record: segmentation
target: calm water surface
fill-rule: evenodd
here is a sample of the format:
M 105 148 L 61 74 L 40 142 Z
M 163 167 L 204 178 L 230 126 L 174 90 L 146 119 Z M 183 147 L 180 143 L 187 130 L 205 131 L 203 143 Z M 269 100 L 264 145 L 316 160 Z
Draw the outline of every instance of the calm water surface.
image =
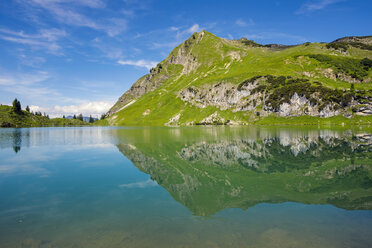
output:
M 349 129 L 226 127 L 199 127 L 195 128 L 56 128 L 0 129 L 0 247 L 45 248 L 50 247 L 73 248 L 84 247 L 258 247 L 372 247 L 372 130 L 367 128 Z

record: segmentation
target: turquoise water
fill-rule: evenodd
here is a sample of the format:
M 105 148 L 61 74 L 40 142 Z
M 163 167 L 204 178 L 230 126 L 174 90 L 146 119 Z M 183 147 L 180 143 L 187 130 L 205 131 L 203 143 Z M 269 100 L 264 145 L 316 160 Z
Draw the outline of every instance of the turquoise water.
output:
M 368 128 L 348 129 L 224 127 L 168 128 L 85 128 L 54 128 L 0 129 L 0 247 L 221 247 L 372 247 L 372 139 Z

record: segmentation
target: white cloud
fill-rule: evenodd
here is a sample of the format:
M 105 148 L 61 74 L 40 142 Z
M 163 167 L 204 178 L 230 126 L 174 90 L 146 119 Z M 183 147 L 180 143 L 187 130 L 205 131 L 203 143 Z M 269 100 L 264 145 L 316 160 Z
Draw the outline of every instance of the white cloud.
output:
M 126 184 L 122 184 L 118 186 L 121 188 L 144 188 L 156 186 L 159 185 L 156 182 L 150 179 L 148 179 L 148 180 L 140 182 Z
M 135 17 L 135 12 L 132 10 L 124 9 L 121 11 L 124 16 L 131 17 Z
M 312 12 L 319 10 L 325 9 L 326 8 L 330 5 L 345 1 L 347 0 L 321 0 L 314 2 L 315 1 L 308 2 L 302 5 L 295 13 L 298 14 L 302 14 Z
M 165 47 L 169 48 L 173 48 L 179 44 L 181 42 L 177 41 L 174 41 L 176 42 L 162 43 L 152 43 L 151 49 L 163 48 Z
M 137 61 L 131 60 L 119 60 L 118 63 L 122 65 L 131 65 L 139 67 L 144 67 L 148 69 L 150 69 L 156 67 L 157 63 L 158 62 L 143 60 L 135 60 Z
M 202 30 L 202 28 L 198 25 L 200 24 L 195 24 L 188 29 L 187 30 L 186 32 L 190 34 L 194 33 L 195 32 L 201 32 Z
M 243 36 L 247 38 L 247 39 L 258 40 L 264 40 L 283 39 L 287 40 L 290 42 L 295 42 L 299 43 L 308 41 L 306 38 L 298 35 L 295 35 L 277 32 L 259 32 L 261 33 L 251 34 L 247 34 Z
M 47 113 L 52 117 L 61 117 L 62 115 L 66 115 L 83 114 L 84 116 L 88 116 L 91 115 L 95 117 L 99 117 L 101 114 L 105 113 L 110 109 L 113 104 L 112 102 L 98 101 L 94 101 L 90 102 L 86 102 L 78 105 L 71 105 L 61 106 L 57 105 L 51 108 L 46 107 L 42 107 L 34 105 L 30 106 L 31 111 L 35 111 L 34 112 L 38 111 Z
M 247 20 L 249 21 L 247 22 L 241 19 L 237 19 L 239 20 L 236 20 L 235 24 L 242 27 L 253 26 L 255 25 L 254 21 L 251 19 Z
M 31 1 L 40 5 L 57 4 L 63 3 L 74 4 L 88 7 L 93 8 L 101 8 L 105 7 L 105 3 L 103 1 L 99 0 L 31 0 Z
M 182 30 L 179 27 L 176 34 L 176 40 L 179 41 L 185 39 L 186 34 L 188 36 L 196 32 L 200 32 L 204 29 L 202 28 L 201 28 L 199 24 L 194 24 L 192 26 Z M 169 30 L 172 31 L 177 31 L 175 30 Z
M 12 42 L 21 44 L 28 45 L 36 49 L 46 49 L 50 53 L 58 55 L 61 55 L 61 47 L 57 42 L 58 40 L 67 36 L 67 33 L 63 30 L 54 28 L 50 29 L 41 29 L 38 33 L 34 34 L 26 34 L 22 31 L 15 31 L 3 28 L 0 28 L 0 39 Z
M 173 26 L 168 29 L 171 31 L 178 31 L 179 29 L 180 28 L 176 27 Z

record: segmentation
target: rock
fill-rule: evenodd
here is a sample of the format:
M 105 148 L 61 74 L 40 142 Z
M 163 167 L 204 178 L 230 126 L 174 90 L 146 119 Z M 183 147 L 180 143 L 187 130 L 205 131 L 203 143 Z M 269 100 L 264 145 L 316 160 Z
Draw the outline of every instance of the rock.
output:
M 169 123 L 164 124 L 167 126 L 175 126 L 177 125 L 179 120 L 181 116 L 181 114 L 179 113 L 177 114 L 171 118 L 168 122 Z
M 331 110 L 331 106 L 329 103 L 326 107 L 319 112 L 319 117 L 325 117 L 325 118 L 334 116 L 339 114 L 339 111 L 337 111 Z
M 226 123 L 225 119 L 219 116 L 220 115 L 216 112 L 211 115 L 205 118 L 198 123 L 196 124 L 199 125 L 225 125 Z

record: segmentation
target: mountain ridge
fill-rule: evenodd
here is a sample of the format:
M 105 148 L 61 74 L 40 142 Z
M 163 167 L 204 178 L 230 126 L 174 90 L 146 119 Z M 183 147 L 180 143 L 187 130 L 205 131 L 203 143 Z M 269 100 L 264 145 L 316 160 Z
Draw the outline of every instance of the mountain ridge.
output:
M 365 120 L 370 124 L 372 111 L 372 72 L 372 53 L 368 46 L 372 40 L 371 36 L 357 37 L 345 37 L 330 43 L 306 43 L 294 46 L 262 45 L 244 38 L 237 40 L 223 39 L 204 30 L 199 33 L 194 33 L 185 41 L 172 50 L 169 55 L 146 75 L 137 80 L 128 91 L 123 94 L 116 103 L 107 113 L 105 122 L 111 125 L 186 125 L 209 124 L 244 124 L 253 123 L 270 116 L 285 117 L 311 116 L 316 117 L 325 117 L 342 116 L 349 119 L 355 116 L 366 116 Z

